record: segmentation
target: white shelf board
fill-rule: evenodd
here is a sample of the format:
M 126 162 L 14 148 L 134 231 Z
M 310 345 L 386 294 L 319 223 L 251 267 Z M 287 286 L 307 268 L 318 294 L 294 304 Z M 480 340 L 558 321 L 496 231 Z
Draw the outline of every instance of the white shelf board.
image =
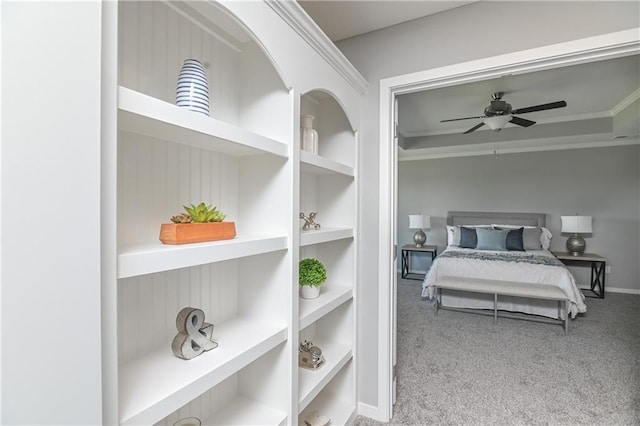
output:
M 309 404 L 342 368 L 352 357 L 352 350 L 350 345 L 341 342 L 323 341 L 313 339 L 313 344 L 322 349 L 326 364 L 317 371 L 312 371 L 299 367 L 299 412 L 305 409 Z
M 162 349 L 121 366 L 119 370 L 119 393 L 120 423 L 129 425 L 153 424 L 167 416 L 286 340 L 287 336 L 287 329 L 286 325 L 245 318 L 237 318 L 215 326 L 213 338 L 218 342 L 219 346 L 190 360 L 183 360 L 173 355 L 170 342 Z
M 119 248 L 118 263 L 118 278 L 124 278 L 171 270 L 216 262 L 287 249 L 287 236 L 237 236 L 235 239 L 201 243 L 174 245 L 167 245 L 157 242 Z
M 340 174 L 353 177 L 354 175 L 354 168 L 311 153 L 306 151 L 300 151 L 301 172 L 315 174 Z
M 202 423 L 204 426 L 259 425 L 276 425 L 285 424 L 287 417 L 286 413 L 275 409 L 241 395 L 239 395 L 233 400 L 229 404 L 225 404 L 225 408 L 212 414 Z
M 347 401 L 338 399 L 331 395 L 327 395 L 321 392 L 307 407 L 299 416 L 299 420 L 298 424 L 302 425 L 307 416 L 313 411 L 318 411 L 319 415 L 327 416 L 331 419 L 330 424 L 333 425 L 343 425 L 350 424 L 350 422 L 355 416 L 355 406 L 354 401 Z
M 321 291 L 319 297 L 315 299 L 308 299 L 300 298 L 299 309 L 300 317 L 299 324 L 299 328 L 303 329 L 308 326 L 347 301 L 353 299 L 353 292 L 352 288 L 345 286 L 335 286 L 329 287 L 326 284 L 320 287 Z
M 353 238 L 354 233 L 352 228 L 322 228 L 318 230 L 300 230 L 300 245 L 304 246 L 339 240 L 349 238 Z
M 119 85 L 118 92 L 118 127 L 123 130 L 204 149 L 220 152 L 235 156 L 252 155 L 259 153 L 268 153 L 282 157 L 288 157 L 288 147 L 285 143 L 254 133 L 233 125 L 175 105 Z

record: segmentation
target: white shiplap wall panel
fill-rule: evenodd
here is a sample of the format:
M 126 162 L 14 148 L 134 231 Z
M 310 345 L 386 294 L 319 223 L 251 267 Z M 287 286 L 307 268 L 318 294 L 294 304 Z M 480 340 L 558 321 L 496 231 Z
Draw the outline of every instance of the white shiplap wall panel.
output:
M 168 223 L 171 217 L 183 211 L 183 205 L 196 204 L 203 202 L 217 207 L 229 216 L 227 220 L 233 220 L 237 215 L 238 205 L 237 192 L 238 159 L 224 154 L 203 150 L 126 132 L 121 132 L 119 148 L 120 155 L 118 204 L 119 242 L 120 246 L 136 243 L 158 241 L 160 223 Z
M 118 317 L 120 334 L 119 349 L 119 362 L 123 363 L 143 355 L 153 349 L 164 348 L 170 353 L 170 344 L 177 332 L 175 319 L 179 311 L 186 306 L 202 309 L 205 313 L 205 321 L 215 325 L 235 317 L 238 311 L 237 270 L 237 260 L 229 261 L 125 279 L 119 280 L 119 292 L 122 302 L 119 306 Z
M 153 78 L 142 78 L 142 76 L 153 76 L 153 59 L 152 55 L 153 51 L 154 37 L 153 29 L 154 25 L 153 21 L 143 17 L 153 16 L 153 2 L 136 2 L 135 5 L 139 8 L 138 13 L 140 18 L 136 24 L 139 46 L 137 59 L 140 76 L 138 80 L 138 89 L 144 93 L 154 93 L 156 86 Z
M 185 59 L 191 58 L 200 60 L 205 67 L 208 82 L 210 99 L 210 116 L 232 123 L 239 123 L 239 77 L 237 70 L 240 64 L 240 53 L 235 51 L 161 2 L 140 1 L 142 2 L 127 1 L 121 3 L 120 21 L 122 30 L 120 40 L 120 84 L 127 87 L 172 103 L 175 101 L 175 91 L 180 69 Z
M 318 212 L 318 206 L 316 201 L 317 197 L 317 177 L 314 175 L 306 173 L 301 173 L 300 180 L 300 211 L 307 215 L 311 212 Z M 317 218 L 318 223 L 322 224 L 322 218 L 319 214 Z M 301 218 L 299 222 L 300 226 L 304 225 L 304 222 Z
M 167 417 L 162 421 L 155 424 L 155 426 L 171 426 L 176 422 L 181 419 L 189 417 L 196 417 L 203 421 L 209 417 L 211 413 L 220 410 L 226 405 L 237 395 L 238 389 L 238 375 L 232 375 L 210 390 L 206 392 Z
M 152 62 L 153 64 L 153 80 L 157 87 L 153 90 L 160 94 L 163 90 L 167 91 L 167 95 L 171 94 L 170 90 L 172 85 L 168 74 L 171 71 L 167 68 L 168 60 L 168 53 L 167 49 L 168 33 L 167 31 L 169 10 L 156 2 L 147 2 L 153 5 L 153 24 L 153 39 L 156 40 L 151 51 L 153 56 Z
M 137 61 L 139 45 L 137 37 L 138 35 L 137 29 L 138 23 L 138 9 L 135 3 L 131 3 L 125 2 L 120 5 L 119 21 L 120 35 L 118 41 L 119 51 L 119 56 L 118 60 L 119 66 L 119 83 L 131 87 L 138 87 L 138 82 Z

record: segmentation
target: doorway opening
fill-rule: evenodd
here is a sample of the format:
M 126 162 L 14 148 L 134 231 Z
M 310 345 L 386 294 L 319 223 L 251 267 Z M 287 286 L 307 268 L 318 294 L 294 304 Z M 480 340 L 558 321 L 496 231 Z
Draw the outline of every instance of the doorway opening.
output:
M 637 54 L 640 52 L 640 38 L 637 29 L 624 31 L 487 58 L 384 79 L 380 83 L 380 115 L 379 204 L 378 321 L 378 346 L 381 350 L 378 359 L 378 420 L 389 421 L 393 413 L 395 367 L 394 363 L 396 320 L 395 292 L 397 276 L 395 255 L 396 251 L 397 169 L 398 136 L 397 131 L 397 97 L 401 95 L 495 78 L 507 74 L 520 74 Z

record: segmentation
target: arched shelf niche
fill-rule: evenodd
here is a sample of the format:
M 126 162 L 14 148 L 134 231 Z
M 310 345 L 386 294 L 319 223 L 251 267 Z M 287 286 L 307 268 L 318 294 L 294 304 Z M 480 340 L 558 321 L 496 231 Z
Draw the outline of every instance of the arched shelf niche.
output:
M 176 87 L 179 73 L 185 59 L 197 59 L 203 63 L 207 77 L 209 90 L 209 117 L 281 142 L 288 144 L 292 122 L 289 89 L 290 85 L 285 82 L 281 71 L 250 30 L 221 5 L 214 2 L 168 2 L 127 1 L 119 3 L 119 85 L 175 105 Z
M 314 116 L 313 126 L 318 133 L 318 156 L 335 162 L 353 169 L 355 165 L 356 139 L 354 128 L 342 105 L 332 93 L 326 90 L 318 89 L 304 93 L 301 97 L 301 116 L 310 115 Z

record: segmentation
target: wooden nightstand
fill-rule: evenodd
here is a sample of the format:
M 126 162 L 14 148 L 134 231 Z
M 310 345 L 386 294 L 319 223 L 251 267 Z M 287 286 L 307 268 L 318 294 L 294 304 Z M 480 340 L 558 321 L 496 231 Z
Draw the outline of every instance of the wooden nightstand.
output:
M 557 252 L 555 251 L 551 253 L 566 265 L 577 266 L 585 266 L 585 263 L 589 263 L 591 267 L 591 276 L 590 291 L 597 297 L 605 299 L 605 278 L 606 258 L 592 253 L 587 253 L 577 256 L 571 254 L 567 252 Z M 588 297 L 595 297 L 593 296 L 584 295 Z
M 401 255 L 402 259 L 402 278 L 421 280 L 424 276 L 424 274 L 409 273 L 410 265 L 410 252 L 426 252 L 431 254 L 431 260 L 433 261 L 437 255 L 437 246 L 431 245 L 425 245 L 421 247 L 417 247 L 412 244 L 407 244 L 402 247 Z M 410 275 L 416 276 L 414 277 L 408 275 Z

